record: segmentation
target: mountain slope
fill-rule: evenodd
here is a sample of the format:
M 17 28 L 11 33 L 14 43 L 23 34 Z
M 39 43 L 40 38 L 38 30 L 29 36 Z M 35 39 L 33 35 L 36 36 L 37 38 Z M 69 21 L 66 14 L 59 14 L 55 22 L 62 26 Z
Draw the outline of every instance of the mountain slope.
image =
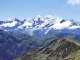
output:
M 14 60 L 79 60 L 80 56 L 80 44 L 74 43 L 76 42 L 72 40 L 69 38 L 64 39 L 66 38 L 58 38 L 60 39 L 56 39 L 50 42 L 50 43 L 43 47 L 38 48 L 32 51 L 25 54 L 20 57 L 19 57 Z
M 42 52 L 44 50 L 48 50 L 47 47 L 48 46 L 50 46 L 52 47 L 48 48 L 52 50 L 50 51 L 56 51 L 56 55 L 57 53 L 57 51 L 55 49 L 62 46 L 62 44 L 63 44 L 64 46 L 66 45 L 64 44 L 63 43 L 65 43 L 67 44 L 69 41 L 71 44 L 71 40 L 68 41 L 63 41 L 64 36 L 65 37 L 70 36 L 74 36 L 75 40 L 73 40 L 77 43 L 74 44 L 78 45 L 80 45 L 76 42 L 80 42 L 80 24 L 75 22 L 71 20 L 67 20 L 59 18 L 60 17 L 49 16 L 45 16 L 43 17 L 39 16 L 37 17 L 31 18 L 22 20 L 16 19 L 18 18 L 8 20 L 0 21 L 0 60 L 13 60 L 13 58 L 16 58 L 14 57 L 19 56 L 25 53 L 26 52 L 28 52 L 32 50 L 32 49 L 38 48 L 39 49 L 37 50 L 40 55 L 39 51 L 40 52 Z M 59 40 L 58 38 L 55 40 L 54 40 L 56 37 L 59 37 Z M 39 47 L 42 46 L 42 48 L 39 48 L 37 47 Z M 53 49 L 50 48 L 53 48 L 54 47 L 56 47 Z M 62 43 L 61 42 L 60 41 L 64 42 Z M 53 44 L 55 45 L 53 46 L 52 44 Z M 66 48 L 62 49 L 64 50 Z M 66 38 L 64 39 L 65 40 L 66 40 Z M 52 40 L 52 43 L 50 43 L 51 42 Z M 49 43 L 51 44 L 50 45 L 49 44 Z M 45 53 L 47 53 L 46 51 Z M 45 55 L 44 53 L 43 55 Z M 46 56 L 48 56 L 47 54 Z
M 26 33 L 19 31 L 6 31 L 0 30 L 0 60 L 13 60 L 13 58 L 22 54 L 25 52 L 27 52 L 34 48 L 39 46 L 39 43 L 38 45 L 36 41 L 38 40 L 36 38 L 26 34 Z

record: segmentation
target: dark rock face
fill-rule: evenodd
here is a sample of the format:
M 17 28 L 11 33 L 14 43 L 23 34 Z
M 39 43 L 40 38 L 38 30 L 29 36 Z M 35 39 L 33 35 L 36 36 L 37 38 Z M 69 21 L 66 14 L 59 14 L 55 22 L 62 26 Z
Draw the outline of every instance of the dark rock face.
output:
M 67 39 L 62 38 L 60 39 L 56 39 L 52 41 L 46 45 L 42 47 L 40 47 L 30 52 L 29 52 L 18 58 L 15 60 L 71 60 L 75 60 L 75 58 L 73 59 L 72 55 L 73 56 L 72 54 L 71 56 L 70 58 L 66 58 L 66 57 L 75 52 L 80 50 L 80 46 L 76 44 L 76 43 L 72 41 L 68 41 Z
M 59 22 L 61 23 L 65 22 L 64 18 L 62 21 Z

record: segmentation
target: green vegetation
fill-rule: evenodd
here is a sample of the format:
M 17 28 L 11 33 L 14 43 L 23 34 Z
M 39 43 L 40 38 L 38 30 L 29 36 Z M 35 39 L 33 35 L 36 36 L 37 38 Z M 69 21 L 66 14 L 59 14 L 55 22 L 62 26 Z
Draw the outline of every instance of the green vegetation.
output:
M 69 59 L 76 60 L 80 60 L 80 50 L 77 51 L 74 51 L 76 52 L 72 53 L 65 58 L 63 59 L 66 60 L 71 60 Z
M 67 37 L 67 41 L 72 42 L 70 43 L 74 43 L 78 46 L 80 46 L 80 42 L 76 41 L 74 37 L 69 37 L 71 36 Z
M 15 60 L 80 60 L 80 44 L 72 37 L 68 37 L 66 38 L 61 38 L 52 40 L 51 42 L 44 46 L 43 46 L 31 51 L 31 52 L 26 53 L 21 56 L 16 58 Z

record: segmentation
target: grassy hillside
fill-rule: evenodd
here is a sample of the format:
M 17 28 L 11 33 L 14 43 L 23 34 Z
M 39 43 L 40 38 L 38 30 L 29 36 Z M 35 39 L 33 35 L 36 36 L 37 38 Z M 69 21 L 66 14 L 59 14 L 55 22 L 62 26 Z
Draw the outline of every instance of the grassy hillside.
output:
M 72 37 L 67 37 L 69 38 L 58 38 L 53 40 L 49 43 L 46 45 L 42 47 L 36 48 L 38 49 L 33 50 L 30 52 L 26 53 L 19 57 L 18 57 L 15 59 L 13 60 L 80 60 L 80 44 L 73 39 Z

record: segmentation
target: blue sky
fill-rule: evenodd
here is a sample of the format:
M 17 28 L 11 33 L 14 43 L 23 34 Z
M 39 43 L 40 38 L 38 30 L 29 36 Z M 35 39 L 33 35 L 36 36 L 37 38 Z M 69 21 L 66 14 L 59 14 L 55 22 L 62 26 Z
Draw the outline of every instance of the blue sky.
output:
M 23 17 L 24 18 L 29 17 L 33 17 L 37 15 L 43 15 L 41 16 L 50 15 L 58 16 L 62 18 L 68 18 L 75 19 L 79 20 L 80 18 L 80 0 L 0 0 L 0 18 L 9 17 L 16 17 L 20 18 Z

